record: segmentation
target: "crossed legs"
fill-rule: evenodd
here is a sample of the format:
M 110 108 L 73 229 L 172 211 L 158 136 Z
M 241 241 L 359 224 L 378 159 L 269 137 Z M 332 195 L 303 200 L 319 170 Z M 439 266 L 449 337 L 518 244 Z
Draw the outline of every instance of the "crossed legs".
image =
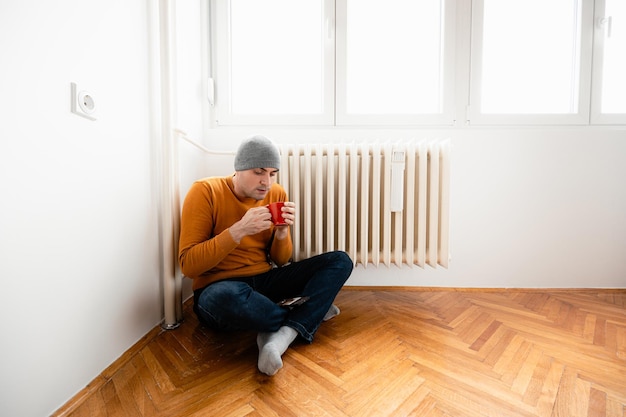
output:
M 258 330 L 257 344 L 259 349 L 258 367 L 260 371 L 273 376 L 282 366 L 282 355 L 298 335 L 310 343 L 321 322 L 336 316 L 340 312 L 338 307 L 333 304 L 335 297 L 351 273 L 353 265 L 346 253 L 337 251 L 323 254 L 279 268 L 257 276 L 238 279 L 229 279 L 212 284 L 197 294 L 194 308 L 201 321 L 210 327 L 220 330 Z M 276 302 L 282 299 L 301 295 L 311 297 L 303 305 L 290 309 L 278 306 Z

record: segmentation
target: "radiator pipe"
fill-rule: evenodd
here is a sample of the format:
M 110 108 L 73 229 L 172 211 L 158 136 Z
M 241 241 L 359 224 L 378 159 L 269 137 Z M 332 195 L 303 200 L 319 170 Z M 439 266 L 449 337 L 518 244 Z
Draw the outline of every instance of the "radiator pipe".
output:
M 159 24 L 161 92 L 161 130 L 162 140 L 160 154 L 160 247 L 161 269 L 163 284 L 164 308 L 164 321 L 161 328 L 168 330 L 177 328 L 182 320 L 182 276 L 179 270 L 177 259 L 177 251 L 180 226 L 179 175 L 178 166 L 178 142 L 174 131 L 176 110 L 175 93 L 175 7 L 174 0 L 159 0 Z

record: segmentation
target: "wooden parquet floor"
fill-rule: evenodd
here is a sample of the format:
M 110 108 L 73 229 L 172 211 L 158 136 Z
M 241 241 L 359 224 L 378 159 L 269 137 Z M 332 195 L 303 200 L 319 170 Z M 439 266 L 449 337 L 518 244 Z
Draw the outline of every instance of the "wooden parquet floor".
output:
M 63 407 L 55 414 L 74 417 L 91 416 L 431 416 L 624 416 L 626 403 L 626 290 L 523 291 L 519 290 L 483 291 L 368 289 L 352 289 L 348 287 L 339 294 L 336 303 L 342 310 L 341 314 L 320 327 L 313 344 L 295 342 L 284 356 L 284 368 L 274 377 L 265 376 L 256 370 L 257 352 L 254 334 L 218 334 L 199 325 L 187 302 L 184 312 L 185 320 L 177 330 L 156 332 L 109 375 L 104 374 L 92 384 L 80 398 Z

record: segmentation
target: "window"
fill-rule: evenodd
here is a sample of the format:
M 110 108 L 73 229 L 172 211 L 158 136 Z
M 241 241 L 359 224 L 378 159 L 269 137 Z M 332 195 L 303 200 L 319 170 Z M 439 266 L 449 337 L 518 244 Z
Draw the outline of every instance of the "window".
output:
M 230 0 L 212 2 L 213 32 L 216 66 L 216 83 L 215 94 L 217 123 L 221 125 L 262 124 L 327 124 L 332 120 L 327 108 L 332 96 L 327 87 L 332 80 L 333 56 L 328 47 L 323 23 L 327 12 L 324 0 L 304 1 L 276 0 Z
M 256 116 L 262 117 L 303 115 L 320 116 L 324 113 L 324 86 L 326 82 L 324 32 L 323 28 L 324 14 L 323 3 L 318 1 L 268 0 L 234 0 L 229 2 L 229 68 L 225 75 L 230 77 L 228 94 L 224 97 L 229 105 L 228 112 L 235 117 Z
M 596 87 L 593 92 L 592 111 L 592 122 L 600 124 L 621 123 L 626 123 L 626 76 L 626 57 L 624 53 L 626 49 L 626 3 L 622 0 L 607 0 L 596 2 L 595 20 L 593 85 Z
M 590 61 L 588 50 L 582 48 L 583 40 L 592 36 L 589 30 L 583 31 L 583 21 L 591 19 L 590 11 L 582 8 L 580 0 L 529 0 L 522 2 L 514 0 L 476 0 L 473 25 L 474 31 L 472 50 L 471 118 L 472 123 L 587 123 L 590 84 L 588 78 Z
M 387 0 L 382 8 L 378 0 L 230 0 L 213 2 L 216 46 L 216 124 L 221 125 L 264 124 L 283 125 L 402 124 L 452 124 L 453 90 L 452 40 L 453 18 L 452 8 L 446 8 L 443 0 Z
M 211 74 L 215 87 L 213 122 L 219 126 L 259 125 L 340 126 L 411 126 L 428 125 L 451 126 L 461 119 L 471 125 L 626 124 L 626 59 L 626 3 L 622 0 L 474 0 L 469 4 L 452 0 L 250 0 L 211 0 Z
M 347 0 L 339 3 L 337 11 L 337 124 L 402 124 L 431 123 L 452 124 L 453 71 L 445 71 L 453 68 L 453 48 L 451 44 L 453 19 L 452 9 L 439 0 L 386 0 L 383 8 L 378 0 Z

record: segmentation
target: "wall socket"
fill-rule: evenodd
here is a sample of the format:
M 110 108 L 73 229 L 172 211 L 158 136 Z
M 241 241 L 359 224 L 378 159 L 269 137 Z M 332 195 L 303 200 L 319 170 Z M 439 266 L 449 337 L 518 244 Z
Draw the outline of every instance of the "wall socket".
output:
M 85 91 L 79 89 L 76 84 L 72 82 L 71 85 L 71 112 L 75 114 L 88 119 L 94 121 L 96 120 L 95 115 L 96 108 L 95 101 L 92 95 Z

